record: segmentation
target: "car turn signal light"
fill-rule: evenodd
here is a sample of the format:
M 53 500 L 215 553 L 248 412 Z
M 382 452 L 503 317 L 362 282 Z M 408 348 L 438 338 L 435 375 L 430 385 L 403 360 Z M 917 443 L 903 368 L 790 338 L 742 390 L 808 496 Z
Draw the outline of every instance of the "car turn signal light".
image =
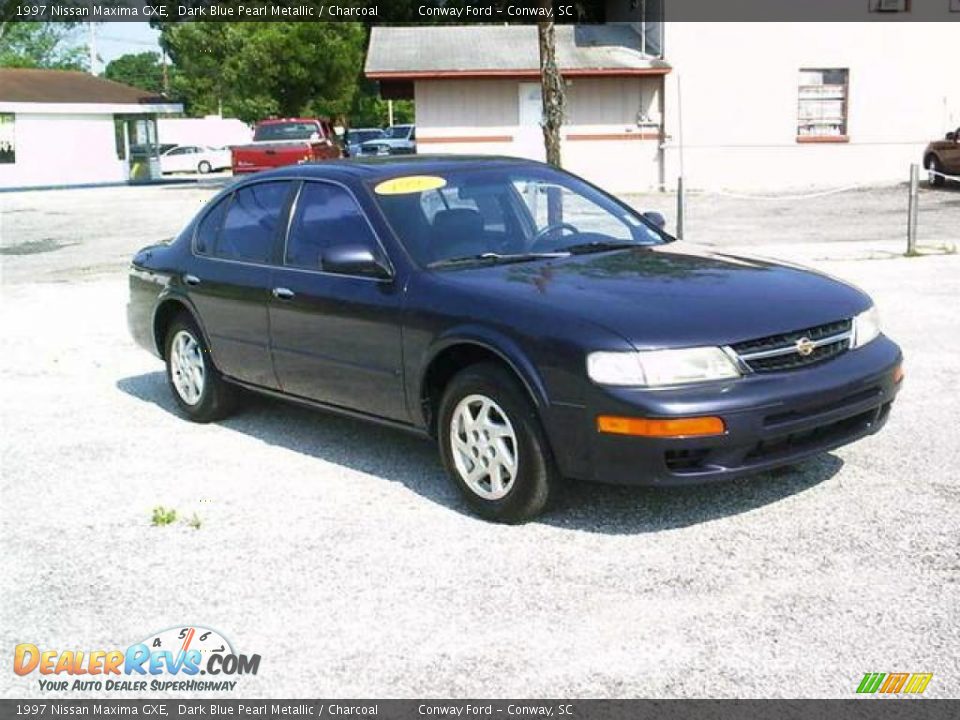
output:
M 599 432 L 613 434 L 649 437 L 678 438 L 719 435 L 724 433 L 726 429 L 724 421 L 719 417 L 712 416 L 664 419 L 635 418 L 603 415 L 597 417 L 597 428 Z

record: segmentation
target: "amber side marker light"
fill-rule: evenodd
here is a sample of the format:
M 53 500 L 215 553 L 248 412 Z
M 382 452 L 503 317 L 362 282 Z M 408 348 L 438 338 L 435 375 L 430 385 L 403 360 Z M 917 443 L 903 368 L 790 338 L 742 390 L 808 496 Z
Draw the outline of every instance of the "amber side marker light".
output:
M 597 416 L 597 428 L 599 432 L 613 434 L 650 437 L 677 438 L 717 435 L 723 434 L 726 428 L 723 418 L 712 416 L 665 419 L 654 419 L 611 416 Z
M 893 380 L 894 384 L 899 384 L 903 380 L 905 376 L 905 372 L 902 365 L 897 367 L 894 371 L 893 376 Z

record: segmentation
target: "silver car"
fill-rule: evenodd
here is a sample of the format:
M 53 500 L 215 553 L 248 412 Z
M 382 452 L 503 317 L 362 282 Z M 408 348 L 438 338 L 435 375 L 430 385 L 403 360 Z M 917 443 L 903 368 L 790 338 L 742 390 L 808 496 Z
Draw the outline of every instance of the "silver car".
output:
M 364 142 L 361 146 L 359 154 L 365 156 L 415 154 L 416 147 L 415 124 L 401 124 L 388 127 L 381 138 Z

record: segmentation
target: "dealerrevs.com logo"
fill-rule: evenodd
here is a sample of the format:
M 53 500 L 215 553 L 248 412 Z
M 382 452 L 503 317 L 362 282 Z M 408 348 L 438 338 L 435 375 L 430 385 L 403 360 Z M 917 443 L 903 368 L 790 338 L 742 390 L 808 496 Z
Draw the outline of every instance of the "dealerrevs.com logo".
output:
M 933 673 L 866 673 L 856 691 L 859 694 L 893 694 L 918 695 L 924 693 L 933 676 Z
M 15 646 L 13 668 L 16 675 L 25 676 L 38 672 L 39 689 L 43 691 L 232 691 L 239 682 L 232 677 L 257 674 L 261 658 L 259 654 L 238 654 L 228 640 L 215 630 L 198 626 L 173 627 L 153 634 L 142 641 L 121 649 L 70 650 L 42 649 L 30 642 Z

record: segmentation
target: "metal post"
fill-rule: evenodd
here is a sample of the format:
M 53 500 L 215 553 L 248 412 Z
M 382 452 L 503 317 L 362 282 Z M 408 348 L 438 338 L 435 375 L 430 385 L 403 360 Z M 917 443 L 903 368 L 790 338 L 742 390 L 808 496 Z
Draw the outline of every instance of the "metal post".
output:
M 678 239 L 682 239 L 684 231 L 684 196 L 683 177 L 681 174 L 677 179 L 677 206 L 676 229 L 675 235 Z
M 907 237 L 907 256 L 913 256 L 917 254 L 916 249 L 916 239 L 918 216 L 918 200 L 919 168 L 918 164 L 914 163 L 910 167 Z
M 677 207 L 676 238 L 682 239 L 684 231 L 684 189 L 683 185 L 684 169 L 684 142 L 683 131 L 682 102 L 681 79 L 678 72 L 676 76 L 677 88 L 677 115 L 679 172 L 677 190 Z
M 387 101 L 388 111 L 388 126 L 393 126 L 394 122 L 394 116 L 393 103 L 392 99 Z

